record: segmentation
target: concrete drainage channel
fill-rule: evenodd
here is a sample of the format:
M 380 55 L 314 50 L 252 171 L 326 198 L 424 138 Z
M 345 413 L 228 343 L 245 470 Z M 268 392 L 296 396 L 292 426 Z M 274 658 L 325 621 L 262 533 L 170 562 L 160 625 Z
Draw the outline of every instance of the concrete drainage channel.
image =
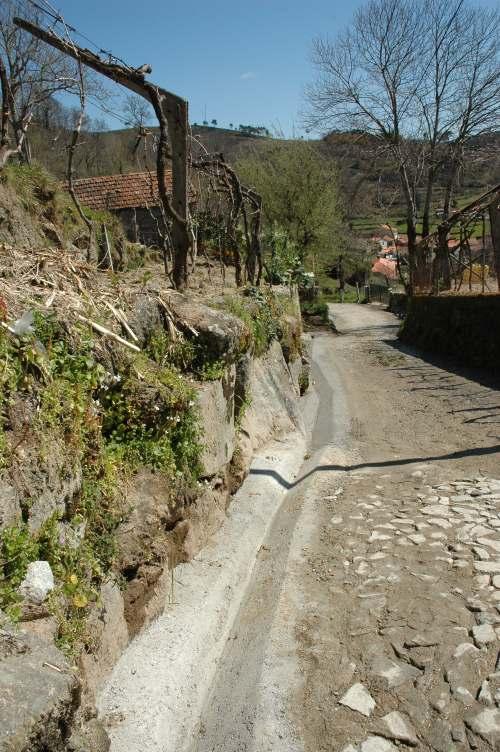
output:
M 346 463 L 348 417 L 344 410 L 333 411 L 333 402 L 344 390 L 331 366 L 330 336 L 321 334 L 313 339 L 313 385 L 301 402 L 304 430 L 296 430 L 269 444 L 257 454 L 248 477 L 233 499 L 226 522 L 207 547 L 191 562 L 175 569 L 175 600 L 155 622 L 130 645 L 120 659 L 99 697 L 98 709 L 111 737 L 111 752 L 233 752 L 240 750 L 303 752 L 303 746 L 296 733 L 296 724 L 290 716 L 293 697 L 301 685 L 294 630 L 294 616 L 301 612 L 303 553 L 317 532 L 318 485 L 322 482 L 312 470 L 326 462 Z M 298 476 L 305 480 L 293 485 Z
M 167 606 L 165 612 L 145 632 L 138 636 L 121 657 L 100 696 L 98 705 L 101 716 L 106 723 L 112 741 L 111 752 L 151 752 L 189 749 L 193 734 L 199 731 L 199 719 L 207 697 L 216 679 L 217 670 L 252 577 L 253 566 L 260 549 L 287 494 L 286 483 L 292 483 L 302 465 L 307 443 L 304 432 L 296 431 L 279 441 L 271 442 L 254 460 L 251 473 L 233 500 L 227 520 L 210 544 L 189 564 L 182 565 L 175 570 L 175 604 Z M 309 400 L 309 411 L 314 410 L 314 395 Z

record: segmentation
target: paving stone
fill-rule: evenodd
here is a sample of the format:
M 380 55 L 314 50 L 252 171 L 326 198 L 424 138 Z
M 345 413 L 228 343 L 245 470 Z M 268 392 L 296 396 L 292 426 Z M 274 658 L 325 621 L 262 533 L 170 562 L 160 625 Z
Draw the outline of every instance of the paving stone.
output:
M 465 717 L 465 722 L 468 727 L 482 738 L 490 743 L 495 743 L 500 741 L 500 711 L 497 709 L 486 708 L 477 714 L 470 714 Z
M 410 546 L 412 545 L 410 541 L 406 538 L 402 537 L 397 540 L 397 545 L 404 546 Z
M 491 548 L 500 553 L 500 541 L 498 541 L 494 539 L 487 538 L 481 537 L 483 538 L 478 538 L 478 543 L 487 547 Z
M 377 532 L 379 531 L 374 530 L 371 534 L 370 538 L 368 540 L 369 543 L 377 541 L 386 541 L 391 540 L 392 536 L 381 533 Z
M 479 572 L 491 574 L 500 573 L 500 562 L 496 561 L 489 561 L 485 562 L 481 561 L 476 561 L 473 566 L 475 570 Z
M 490 684 L 488 680 L 484 680 L 481 686 L 480 690 L 478 694 L 478 701 L 483 704 L 489 706 L 493 706 L 493 696 L 492 696 Z
M 361 562 L 361 563 L 357 568 L 356 570 L 355 570 L 357 574 L 362 575 L 366 574 L 370 569 L 369 565 L 365 562 Z
M 494 630 L 491 624 L 486 623 L 484 624 L 477 625 L 472 628 L 472 633 L 475 643 L 480 647 L 489 643 L 495 642 L 497 638 Z
M 436 518 L 432 517 L 434 518 L 429 518 L 429 523 L 435 526 L 439 527 L 443 529 L 449 529 L 452 527 L 452 523 L 450 521 L 440 518 Z
M 397 711 L 394 711 L 381 718 L 386 728 L 382 733 L 392 739 L 405 742 L 411 746 L 416 746 L 418 742 L 415 730 L 408 719 L 407 719 Z
M 481 525 L 476 525 L 470 530 L 470 534 L 472 538 L 476 538 L 484 536 L 491 534 L 491 530 Z
M 357 683 L 350 688 L 340 700 L 339 703 L 368 717 L 371 715 L 376 705 L 374 700 L 363 684 Z
M 451 733 L 452 740 L 458 742 L 466 744 L 467 740 L 466 733 L 463 726 L 456 726 L 452 728 Z
M 455 748 L 451 740 L 451 725 L 438 717 L 431 725 L 428 730 L 425 731 L 425 737 L 431 749 L 437 752 L 454 752 Z
M 477 615 L 476 617 L 479 624 L 483 624 L 498 625 L 499 621 L 498 614 L 492 611 L 486 611 Z
M 439 634 L 427 634 L 425 635 L 417 633 L 404 641 L 404 647 L 410 648 L 419 647 L 430 647 L 434 646 L 439 645 L 441 640 Z
M 361 745 L 361 752 L 397 752 L 397 747 L 388 740 L 378 736 L 369 736 Z
M 486 561 L 490 559 L 490 554 L 485 549 L 478 546 L 474 546 L 473 545 L 472 550 L 474 554 L 478 559 L 482 561 Z
M 415 523 L 413 519 L 406 517 L 399 517 L 397 518 L 393 518 L 391 521 L 392 524 L 407 525 L 414 525 Z
M 466 605 L 469 610 L 473 612 L 480 612 L 487 611 L 489 607 L 483 602 L 475 598 L 467 598 Z
M 474 698 L 467 688 L 463 687 L 457 687 L 452 691 L 453 698 L 467 707 L 471 707 L 474 703 Z
M 449 694 L 443 692 L 436 698 L 430 700 L 430 706 L 434 709 L 439 713 L 445 714 L 450 704 Z
M 475 653 L 475 654 L 479 653 L 478 648 L 473 645 L 473 644 L 469 642 L 465 642 L 458 645 L 453 654 L 453 659 L 459 659 L 465 654 L 469 652 Z
M 444 505 L 432 505 L 428 506 L 421 510 L 421 513 L 425 515 L 435 516 L 436 515 L 449 515 L 449 508 Z
M 423 543 L 425 543 L 426 539 L 425 535 L 419 534 L 412 534 L 408 535 L 408 537 L 415 545 L 419 545 Z
M 476 575 L 474 579 L 477 584 L 481 589 L 490 584 L 490 575 L 486 574 L 484 575 Z
M 387 658 L 384 656 L 377 656 L 373 659 L 371 668 L 374 674 L 383 678 L 387 681 L 388 688 L 395 688 L 409 681 L 413 681 L 420 677 L 421 673 L 418 669 L 405 663 L 400 663 Z

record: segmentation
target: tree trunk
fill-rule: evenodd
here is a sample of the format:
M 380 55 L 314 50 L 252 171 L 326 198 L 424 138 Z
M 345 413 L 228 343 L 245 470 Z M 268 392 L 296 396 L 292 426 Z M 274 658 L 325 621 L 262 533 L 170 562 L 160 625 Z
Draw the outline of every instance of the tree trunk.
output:
M 402 163 L 399 169 L 400 179 L 407 209 L 407 214 L 406 218 L 408 242 L 408 255 L 409 277 L 408 292 L 411 296 L 415 291 L 418 286 L 418 281 L 420 267 L 417 257 L 417 231 L 416 227 L 417 217 L 414 196 L 410 184 L 405 166 Z
M 494 256 L 494 264 L 498 288 L 500 292 L 500 199 L 498 196 L 495 201 L 490 204 L 489 211 L 491 226 L 491 232 Z
M 434 167 L 429 167 L 427 177 L 424 207 L 422 217 L 422 236 L 423 238 L 430 234 L 430 217 L 432 197 L 435 177 L 435 171 Z
M 171 147 L 172 171 L 172 206 L 173 210 L 171 235 L 173 248 L 173 258 L 172 279 L 176 289 L 183 290 L 187 287 L 189 274 L 188 263 L 188 256 L 191 245 L 191 236 L 189 230 L 188 183 L 188 106 L 187 102 L 178 98 L 174 100 L 167 96 L 163 95 L 161 104 L 163 112 L 167 120 Z

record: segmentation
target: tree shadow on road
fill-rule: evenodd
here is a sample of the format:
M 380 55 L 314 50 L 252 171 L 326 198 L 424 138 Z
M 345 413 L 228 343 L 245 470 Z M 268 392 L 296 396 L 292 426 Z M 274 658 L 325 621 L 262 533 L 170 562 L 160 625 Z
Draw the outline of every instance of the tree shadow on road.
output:
M 283 487 L 290 490 L 298 486 L 306 480 L 317 473 L 326 472 L 350 472 L 358 470 L 397 467 L 421 463 L 427 463 L 441 461 L 454 461 L 469 457 L 477 457 L 495 454 L 500 454 L 500 443 L 486 447 L 476 447 L 439 455 L 419 457 L 401 458 L 396 459 L 345 465 L 336 464 L 328 465 L 317 465 L 294 481 L 289 482 L 273 469 L 252 468 L 249 474 L 253 476 L 264 476 L 273 478 Z
M 500 423 L 500 377 L 491 370 L 465 367 L 449 356 L 441 356 L 418 350 L 393 339 L 385 339 L 383 344 L 402 354 L 416 359 L 416 363 L 406 359 L 404 363 L 396 364 L 388 369 L 405 380 L 409 392 L 425 392 L 432 397 L 445 396 L 453 402 L 448 413 L 462 416 L 464 424 L 477 424 L 487 426 Z

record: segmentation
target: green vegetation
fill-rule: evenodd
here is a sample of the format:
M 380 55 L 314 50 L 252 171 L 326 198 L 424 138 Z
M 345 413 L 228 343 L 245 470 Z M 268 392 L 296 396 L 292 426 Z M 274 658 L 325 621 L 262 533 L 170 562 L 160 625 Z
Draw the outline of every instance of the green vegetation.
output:
M 69 327 L 49 315 L 35 313 L 31 332 L 17 338 L 0 329 L 0 468 L 9 466 L 18 441 L 19 427 L 12 424 L 11 411 L 20 398 L 32 412 L 29 437 L 21 436 L 32 452 L 38 452 L 37 464 L 42 468 L 48 460 L 47 446 L 63 446 L 65 465 L 81 469 L 82 481 L 80 490 L 67 506 L 64 515 L 53 514 L 36 533 L 28 529 L 29 499 L 23 501 L 23 519 L 18 525 L 4 530 L 0 537 L 0 605 L 13 619 L 20 615 L 17 590 L 30 562 L 39 558 L 48 560 L 59 585 L 50 598 L 50 608 L 59 621 L 59 644 L 68 652 L 76 651 L 85 639 L 85 618 L 87 606 L 96 600 L 100 582 L 112 567 L 115 554 L 115 530 L 127 513 L 123 489 L 128 477 L 141 465 L 146 465 L 186 485 L 194 484 L 201 471 L 200 459 L 201 449 L 198 419 L 192 386 L 173 365 L 159 364 L 146 354 L 120 355 L 119 374 L 100 363 L 91 331 L 83 326 Z M 151 348 L 160 360 L 162 345 L 160 341 L 151 344 Z M 212 364 L 207 377 L 215 377 L 216 364 Z
M 151 335 L 147 347 L 147 351 L 151 358 L 159 365 L 163 367 L 170 367 L 182 373 L 188 374 L 201 381 L 211 381 L 223 378 L 227 368 L 227 363 L 221 359 L 215 358 L 198 342 L 186 339 L 183 335 L 177 334 L 175 339 L 169 336 L 163 328 L 157 328 Z
M 293 303 L 290 297 L 286 295 L 280 295 L 264 288 L 250 288 L 245 289 L 242 293 L 226 296 L 224 303 L 224 309 L 241 319 L 247 328 L 248 335 L 241 344 L 241 350 L 243 351 L 251 347 L 256 356 L 261 356 L 266 352 L 273 339 L 277 339 L 281 342 L 283 338 L 289 336 L 289 325 L 285 318 L 286 314 L 293 313 Z M 293 347 L 300 352 L 300 331 Z
M 243 182 L 253 187 L 262 195 L 264 217 L 268 228 L 278 227 L 285 231 L 290 241 L 295 244 L 301 263 L 308 262 L 313 270 L 336 251 L 339 238 L 341 213 L 334 162 L 325 159 L 314 145 L 305 141 L 270 141 L 262 144 L 249 155 L 241 157 L 237 163 L 237 170 Z
M 242 426 L 242 422 L 247 410 L 251 407 L 252 401 L 251 397 L 248 394 L 236 401 L 235 408 L 235 425 L 236 431 L 240 431 Z
M 50 243 L 54 242 L 54 232 L 63 243 L 72 243 L 80 247 L 86 247 L 88 243 L 88 231 L 79 214 L 68 192 L 62 189 L 61 184 L 39 164 L 35 162 L 29 165 L 10 161 L 0 173 L 0 181 L 9 188 L 18 198 L 24 210 L 31 216 L 42 232 L 48 232 L 47 237 Z M 112 249 L 119 243 L 125 242 L 124 230 L 118 217 L 106 211 L 96 211 L 83 207 L 84 214 L 94 223 L 94 242 L 101 243 L 104 224 L 106 227 L 109 241 Z M 136 253 L 133 260 L 137 266 Z M 47 231 L 47 224 L 51 229 Z
M 61 190 L 59 182 L 40 165 L 36 163 L 29 165 L 13 162 L 9 162 L 2 171 L 0 180 L 18 196 L 25 211 L 36 220 L 41 223 L 50 221 L 62 234 L 62 239 L 66 241 L 75 241 L 82 232 L 84 227 L 69 194 Z
M 316 316 L 321 317 L 324 322 L 328 323 L 328 306 L 326 301 L 321 295 L 312 300 L 305 300 L 301 302 L 302 313 L 306 316 Z
M 303 267 L 299 250 L 297 244 L 291 240 L 286 230 L 275 224 L 266 233 L 263 240 L 264 249 L 268 251 L 268 260 L 265 267 L 268 282 L 272 284 L 287 284 L 300 281 L 301 274 L 303 273 Z

